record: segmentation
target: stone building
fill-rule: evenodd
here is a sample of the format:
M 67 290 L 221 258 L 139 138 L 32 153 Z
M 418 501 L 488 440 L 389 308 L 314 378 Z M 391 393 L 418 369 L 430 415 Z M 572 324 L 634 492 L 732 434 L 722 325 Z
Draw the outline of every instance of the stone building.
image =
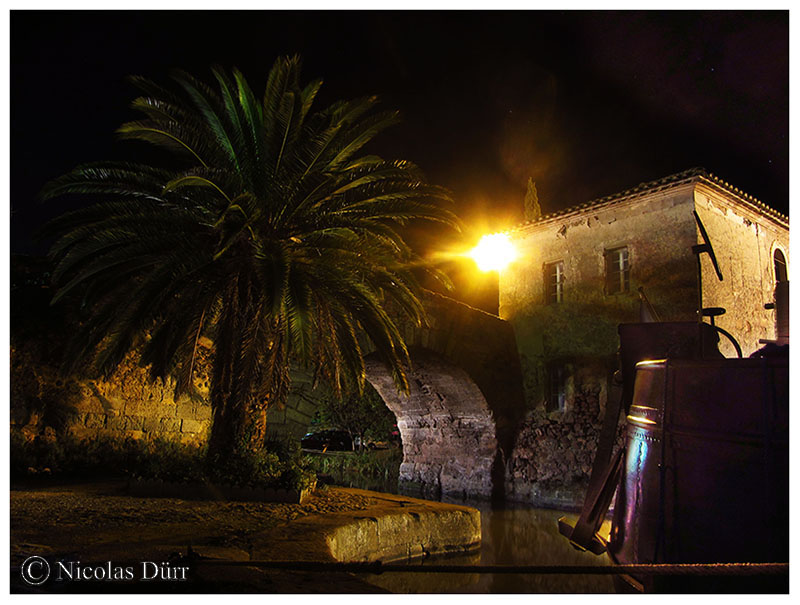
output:
M 745 357 L 761 346 L 759 341 L 776 339 L 775 311 L 771 308 L 776 282 L 788 280 L 789 246 L 789 219 L 702 169 L 693 169 L 520 225 L 510 233 L 519 257 L 500 277 L 500 316 L 513 325 L 521 358 L 526 405 L 530 411 L 508 469 L 508 495 L 515 499 L 537 500 L 547 493 L 570 501 L 586 480 L 606 400 L 620 396 L 611 378 L 617 367 L 618 324 L 640 321 L 640 288 L 662 321 L 695 321 L 700 295 L 702 308 L 725 308 L 712 319 L 738 341 Z M 701 295 L 698 291 L 697 259 L 691 247 L 704 243 L 694 213 L 703 223 L 724 279 L 719 281 L 708 255 L 701 254 Z M 721 338 L 720 349 L 726 356 L 736 356 L 734 346 Z

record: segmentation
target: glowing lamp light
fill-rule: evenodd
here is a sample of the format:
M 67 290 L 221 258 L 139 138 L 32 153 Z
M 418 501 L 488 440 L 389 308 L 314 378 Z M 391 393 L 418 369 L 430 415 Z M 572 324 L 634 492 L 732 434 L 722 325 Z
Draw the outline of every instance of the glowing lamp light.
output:
M 470 251 L 469 255 L 476 263 L 479 269 L 483 271 L 500 271 L 517 258 L 517 254 L 508 235 L 503 233 L 496 233 L 483 236 L 476 247 Z
M 647 418 L 639 416 L 627 415 L 626 419 L 630 421 L 651 425 L 657 425 L 657 422 Z

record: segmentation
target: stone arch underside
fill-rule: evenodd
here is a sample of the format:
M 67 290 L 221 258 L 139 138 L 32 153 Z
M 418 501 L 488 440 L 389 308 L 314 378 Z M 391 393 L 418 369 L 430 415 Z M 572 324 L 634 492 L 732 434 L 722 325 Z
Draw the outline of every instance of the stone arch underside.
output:
M 429 292 L 423 297 L 428 319 L 423 327 L 402 321 L 400 327 L 411 357 L 410 394 L 399 395 L 388 371 L 373 353 L 367 357 L 367 378 L 397 417 L 403 443 L 404 457 L 399 479 L 407 492 L 418 486 L 423 493 L 459 496 L 503 498 L 505 494 L 505 466 L 510 458 L 518 428 L 525 414 L 525 406 L 520 362 L 513 326 L 500 318 L 441 295 Z
M 495 482 L 498 446 L 494 416 L 482 392 L 466 371 L 430 351 L 415 350 L 412 355 L 413 368 L 409 375 L 409 394 L 403 394 L 397 390 L 388 367 L 374 356 L 367 359 L 367 378 L 396 417 L 403 444 L 404 458 L 400 468 L 399 481 L 405 491 L 435 496 L 444 495 L 460 497 L 492 497 Z
M 404 458 L 399 478 L 406 491 L 418 491 L 422 494 L 504 498 L 506 466 L 511 457 L 518 430 L 526 411 L 522 383 L 522 370 L 512 325 L 500 318 L 438 294 L 426 293 L 424 301 L 428 317 L 426 325 L 418 326 L 402 320 L 399 325 L 410 353 L 413 368 L 409 375 L 410 391 L 407 395 L 399 394 L 388 369 L 373 352 L 366 357 L 367 378 L 397 418 L 403 444 Z M 294 392 L 284 409 L 270 410 L 268 418 L 270 430 L 289 432 L 300 438 L 316 408 L 307 396 Z M 295 388 L 311 388 L 297 381 Z

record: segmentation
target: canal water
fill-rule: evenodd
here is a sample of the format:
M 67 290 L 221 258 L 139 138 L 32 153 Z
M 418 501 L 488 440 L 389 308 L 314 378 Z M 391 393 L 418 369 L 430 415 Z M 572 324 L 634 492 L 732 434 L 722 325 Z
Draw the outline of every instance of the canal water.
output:
M 481 565 L 608 565 L 607 558 L 574 549 L 558 531 L 558 518 L 566 515 L 574 520 L 578 513 L 528 507 L 519 503 L 494 505 L 485 502 L 453 501 L 480 509 L 481 515 L 482 541 L 480 550 L 470 554 L 410 562 L 408 566 L 423 569 L 426 564 Z M 362 576 L 365 581 L 395 593 L 614 593 L 612 577 L 608 575 L 465 574 L 410 572 Z M 354 477 L 345 485 L 397 494 L 397 481 L 363 482 Z M 608 533 L 610 522 L 606 522 L 600 532 Z

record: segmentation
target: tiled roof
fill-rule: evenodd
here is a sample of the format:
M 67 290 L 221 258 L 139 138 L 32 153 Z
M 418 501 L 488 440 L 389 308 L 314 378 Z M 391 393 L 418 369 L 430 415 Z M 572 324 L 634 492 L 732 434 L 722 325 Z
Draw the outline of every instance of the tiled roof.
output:
M 788 224 L 789 218 L 760 201 L 700 167 L 695 167 L 685 171 L 648 182 L 642 183 L 630 189 L 544 215 L 534 221 L 526 221 L 515 226 L 512 231 L 518 230 L 530 225 L 586 209 L 599 207 L 620 200 L 639 196 L 670 188 L 690 181 L 703 179 L 727 191 L 736 195 L 759 211 Z

